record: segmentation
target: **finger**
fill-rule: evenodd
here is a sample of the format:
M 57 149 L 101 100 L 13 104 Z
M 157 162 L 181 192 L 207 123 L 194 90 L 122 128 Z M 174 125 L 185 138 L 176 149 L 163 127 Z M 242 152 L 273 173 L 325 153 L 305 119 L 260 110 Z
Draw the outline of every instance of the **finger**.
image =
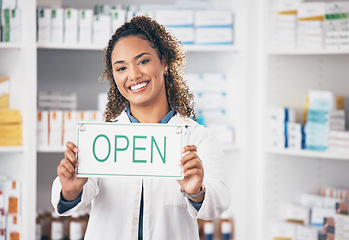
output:
M 185 162 L 187 163 L 183 165 L 183 172 L 185 172 L 190 169 L 195 168 L 197 168 L 202 169 L 202 165 L 200 161 L 199 162 L 198 158 L 196 158 L 191 160 L 187 162 Z
M 73 177 L 71 173 L 62 165 L 59 165 L 58 169 L 57 167 L 57 174 L 59 177 L 63 177 L 69 179 L 71 179 Z
M 198 156 L 196 152 L 190 152 L 186 154 L 185 154 L 180 161 L 180 165 L 185 165 L 186 163 L 187 162 L 193 159 L 198 158 Z
M 75 173 L 75 167 L 69 160 L 65 159 L 63 159 L 60 164 L 61 166 L 66 168 L 68 172 L 69 171 L 73 176 Z
M 197 149 L 195 145 L 187 145 L 182 149 L 182 153 L 184 153 L 190 151 L 195 151 L 196 153 Z
M 78 166 L 78 163 L 75 153 L 73 152 L 69 149 L 68 148 L 65 152 L 65 159 L 67 159 L 69 161 L 76 167 Z
M 67 142 L 66 145 L 67 149 L 70 149 L 72 152 L 77 153 L 79 150 L 75 144 L 71 142 Z
M 203 178 L 203 171 L 201 169 L 195 168 L 194 168 L 187 170 L 184 174 L 185 177 L 193 176 L 196 175 L 200 177 L 201 178 Z

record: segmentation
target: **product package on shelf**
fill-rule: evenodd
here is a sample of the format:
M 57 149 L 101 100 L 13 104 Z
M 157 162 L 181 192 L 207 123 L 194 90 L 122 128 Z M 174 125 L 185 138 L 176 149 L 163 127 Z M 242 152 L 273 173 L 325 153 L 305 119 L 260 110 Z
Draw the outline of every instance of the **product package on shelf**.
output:
M 2 11 L 1 16 L 2 14 L 2 41 L 4 42 L 19 43 L 21 39 L 21 13 L 19 9 L 17 8 L 12 9 L 10 8 L 5 8 L 1 9 L 0 7 L 0 11 Z
M 222 144 L 227 145 L 232 145 L 235 141 L 234 127 L 230 124 L 230 118 L 227 112 L 228 106 L 227 107 L 228 99 L 228 93 L 225 87 L 228 83 L 226 75 L 221 73 L 206 73 L 200 74 L 190 73 L 186 73 L 185 77 L 191 90 L 195 96 L 195 110 L 198 114 L 197 119 L 198 123 L 204 125 L 214 132 Z M 211 82 L 217 83 L 212 86 Z
M 18 180 L 14 180 L 4 176 L 0 176 L 0 239 L 20 239 L 21 231 L 21 185 Z
M 76 126 L 77 122 L 103 122 L 103 113 L 98 111 L 71 111 L 51 110 L 48 111 L 39 111 L 37 119 L 37 146 L 40 151 L 60 150 L 64 149 L 65 144 L 67 141 L 76 142 Z
M 342 49 L 349 48 L 349 2 L 330 2 L 326 3 L 324 28 L 325 30 L 325 47 L 328 49 Z
M 22 145 L 22 118 L 20 113 L 19 110 L 5 109 L 0 109 L 0 146 L 18 146 Z
M 314 48 L 319 49 L 324 47 L 324 31 L 325 9 L 325 2 L 305 2 L 300 4 L 297 11 L 298 20 L 297 43 L 298 48 L 307 48 L 305 49 Z
M 93 11 L 90 9 L 80 9 L 78 13 L 78 27 L 79 25 L 78 32 L 78 42 L 82 44 L 91 44 L 92 40 L 92 23 Z
M 76 9 L 71 8 L 67 9 L 64 9 L 64 43 L 73 44 L 77 44 L 78 40 L 78 10 Z

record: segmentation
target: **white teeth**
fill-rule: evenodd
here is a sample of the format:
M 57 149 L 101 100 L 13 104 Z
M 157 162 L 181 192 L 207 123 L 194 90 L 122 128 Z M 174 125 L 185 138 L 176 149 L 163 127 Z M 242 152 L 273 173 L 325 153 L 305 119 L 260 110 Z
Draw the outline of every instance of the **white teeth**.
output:
M 138 84 L 130 87 L 131 90 L 136 90 L 141 88 L 147 85 L 147 82 L 143 82 L 143 83 Z

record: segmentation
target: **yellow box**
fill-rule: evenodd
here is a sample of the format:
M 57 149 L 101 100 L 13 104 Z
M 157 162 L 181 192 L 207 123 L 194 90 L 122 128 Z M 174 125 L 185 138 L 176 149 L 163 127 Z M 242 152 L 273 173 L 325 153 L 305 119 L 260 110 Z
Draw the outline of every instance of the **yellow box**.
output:
M 0 138 L 0 146 L 19 146 L 23 145 L 22 140 L 21 138 Z
M 22 138 L 22 126 L 18 124 L 9 124 L 4 125 L 0 124 L 0 138 Z
M 8 109 L 9 107 L 9 94 L 5 94 L 1 96 L 0 97 L 0 109 Z
M 22 122 L 22 118 L 19 110 L 12 110 L 8 109 L 6 110 L 0 109 L 0 124 L 13 124 L 17 123 L 17 124 Z

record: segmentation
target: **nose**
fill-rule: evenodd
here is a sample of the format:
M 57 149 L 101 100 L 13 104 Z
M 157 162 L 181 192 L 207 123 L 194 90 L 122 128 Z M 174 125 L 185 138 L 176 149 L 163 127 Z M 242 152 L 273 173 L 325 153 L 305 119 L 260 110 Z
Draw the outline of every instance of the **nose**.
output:
M 129 71 L 129 76 L 128 74 L 129 80 L 134 81 L 135 81 L 141 77 L 142 75 L 142 74 L 138 66 L 139 65 L 133 64 L 131 66 L 130 64 Z

